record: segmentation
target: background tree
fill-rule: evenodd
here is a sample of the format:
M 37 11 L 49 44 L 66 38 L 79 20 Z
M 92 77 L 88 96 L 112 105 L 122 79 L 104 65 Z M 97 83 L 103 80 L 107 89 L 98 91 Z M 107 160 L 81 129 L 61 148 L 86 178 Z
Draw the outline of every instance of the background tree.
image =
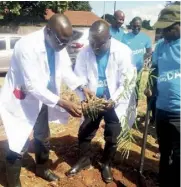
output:
M 150 24 L 150 20 L 143 20 L 142 23 L 142 27 L 148 30 L 153 30 L 153 29 Z
M 105 16 L 105 20 L 112 25 L 113 23 L 114 25 L 115 20 L 114 16 L 110 14 L 106 14 L 101 17 L 103 20 Z
M 68 1 L 68 10 L 81 11 L 91 11 L 92 9 L 88 1 Z
M 90 11 L 92 9 L 88 1 L 0 1 L 0 14 L 7 20 L 12 20 L 19 16 L 23 17 L 26 16 L 30 17 L 35 16 L 37 16 L 42 17 L 44 14 L 44 10 L 47 8 L 51 8 L 57 12 L 63 12 L 66 10 L 72 10 L 79 11 L 77 10 Z
M 180 5 L 181 3 L 180 1 L 166 1 L 165 7 L 169 6 L 173 4 L 178 5 Z

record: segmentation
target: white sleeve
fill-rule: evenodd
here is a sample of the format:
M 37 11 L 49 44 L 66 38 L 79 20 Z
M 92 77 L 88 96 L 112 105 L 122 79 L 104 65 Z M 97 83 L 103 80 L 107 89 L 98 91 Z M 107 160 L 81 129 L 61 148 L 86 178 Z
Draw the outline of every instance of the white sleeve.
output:
M 113 94 L 111 98 L 116 104 L 116 105 L 118 104 L 120 99 L 123 99 L 125 95 L 129 95 L 130 96 L 134 89 L 136 85 L 136 80 L 137 74 L 136 69 L 132 64 L 132 54 L 131 50 L 127 50 L 127 53 L 122 53 L 125 55 L 122 57 L 120 57 L 120 61 L 118 66 L 119 78 L 119 84 L 118 88 L 114 94 Z
M 82 85 L 82 83 L 78 76 L 75 74 L 72 68 L 72 63 L 68 54 L 66 50 L 67 49 L 64 49 L 62 54 L 61 55 L 63 54 L 63 59 L 62 72 L 62 76 L 63 80 L 68 87 L 72 90 L 74 90 L 80 86 Z
M 87 69 L 86 64 L 86 51 L 84 48 L 78 55 L 77 57 L 74 71 L 75 73 L 80 79 L 82 83 L 82 85 L 88 85 Z M 85 98 L 84 94 L 78 89 L 76 91 L 77 95 L 78 94 L 81 99 L 82 100 L 86 99 Z
M 14 52 L 14 54 L 13 54 L 19 67 L 20 68 L 27 92 L 31 93 L 34 96 L 43 103 L 50 107 L 55 107 L 59 100 L 59 96 L 56 95 L 47 89 L 46 85 L 42 84 L 41 80 L 41 76 L 39 73 L 39 69 L 41 68 L 39 62 L 38 62 L 36 53 L 32 50 L 32 51 L 28 49 L 29 50 L 23 49 L 22 51 L 22 47 L 26 47 L 24 45 L 20 47 L 19 45 L 16 45 Z

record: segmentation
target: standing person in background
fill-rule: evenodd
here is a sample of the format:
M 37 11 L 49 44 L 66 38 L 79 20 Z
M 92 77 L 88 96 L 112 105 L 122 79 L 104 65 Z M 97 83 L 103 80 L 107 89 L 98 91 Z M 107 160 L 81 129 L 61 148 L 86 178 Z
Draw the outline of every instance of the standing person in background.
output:
M 122 27 L 124 23 L 125 17 L 125 15 L 123 11 L 119 10 L 117 10 L 114 14 L 115 22 L 111 24 L 113 25 L 110 26 L 110 32 L 112 37 L 121 42 L 124 34 L 125 34 L 125 31 L 123 27 Z
M 152 50 L 152 43 L 150 37 L 148 37 L 145 33 L 141 32 L 142 25 L 142 21 L 140 17 L 135 17 L 131 22 L 131 26 L 132 32 L 130 32 L 124 35 L 122 41 L 124 43 L 130 47 L 132 49 L 133 53 L 133 62 L 137 69 L 137 71 L 138 77 L 142 77 L 140 73 L 144 65 L 144 56 L 148 56 L 150 54 L 151 56 Z M 140 79 L 138 78 L 137 85 L 137 105 L 138 103 L 139 95 L 139 91 Z M 145 49 L 147 54 L 148 55 L 145 55 Z
M 170 5 L 162 10 L 158 19 L 154 27 L 156 28 L 163 29 L 163 40 L 159 41 L 157 45 L 153 54 L 153 68 L 158 69 L 157 88 L 156 115 L 156 127 L 160 153 L 159 176 L 160 187 L 180 187 L 180 81 L 181 77 L 180 68 L 180 5 Z

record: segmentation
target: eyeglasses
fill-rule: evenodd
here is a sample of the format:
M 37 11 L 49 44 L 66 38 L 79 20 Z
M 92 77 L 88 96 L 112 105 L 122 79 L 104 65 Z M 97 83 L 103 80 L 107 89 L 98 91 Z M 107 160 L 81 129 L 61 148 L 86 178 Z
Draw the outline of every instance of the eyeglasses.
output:
M 61 39 L 56 35 L 54 31 L 52 31 L 49 27 L 49 30 L 56 40 L 56 43 L 61 47 L 62 46 L 66 46 L 70 41 L 70 39 L 65 40 L 67 39 Z

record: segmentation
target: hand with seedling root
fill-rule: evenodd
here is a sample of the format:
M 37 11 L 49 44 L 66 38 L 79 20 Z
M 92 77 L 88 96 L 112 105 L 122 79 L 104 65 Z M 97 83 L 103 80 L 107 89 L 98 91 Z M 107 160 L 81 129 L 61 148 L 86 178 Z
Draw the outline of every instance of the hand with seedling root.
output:
M 90 97 L 82 102 L 82 110 L 84 117 L 88 117 L 92 119 L 93 121 L 97 119 L 99 114 L 102 112 L 103 112 L 111 108 L 112 106 L 113 108 L 113 103 L 110 99 L 109 101 L 104 99 L 105 98 L 99 98 L 95 96 Z
M 61 105 L 63 109 L 64 108 L 68 113 L 74 117 L 81 117 L 82 115 L 81 105 L 79 104 L 73 103 L 70 101 L 65 100 L 61 100 L 60 105 L 60 107 Z
M 109 101 L 108 99 L 108 104 L 106 105 L 105 110 L 109 110 L 114 108 L 115 106 L 115 102 L 114 101 L 110 99 Z
M 93 97 L 95 97 L 95 93 L 90 90 L 89 88 L 85 87 L 83 88 L 83 92 L 87 100 Z
M 147 87 L 144 91 L 144 93 L 147 97 L 151 97 L 152 95 L 152 91 L 148 88 Z

